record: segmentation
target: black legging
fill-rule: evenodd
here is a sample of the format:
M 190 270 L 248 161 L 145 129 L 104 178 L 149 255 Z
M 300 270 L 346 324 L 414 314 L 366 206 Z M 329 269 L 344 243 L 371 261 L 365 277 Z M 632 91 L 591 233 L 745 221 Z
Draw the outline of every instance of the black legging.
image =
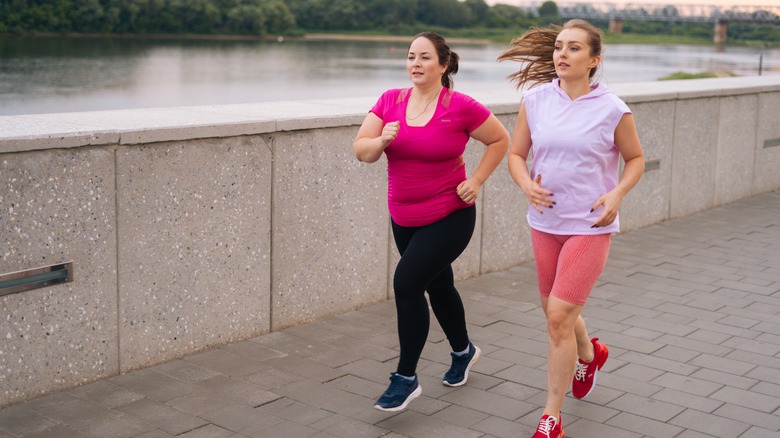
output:
M 427 289 L 433 311 L 454 352 L 465 350 L 469 343 L 463 304 L 454 284 L 454 278 L 451 264 L 466 248 L 473 233 L 476 219 L 476 209 L 473 205 L 451 214 L 438 222 L 420 227 L 403 227 L 392 222 L 393 235 L 401 257 L 396 269 L 393 283 L 398 317 L 398 332 L 400 344 L 400 358 L 397 370 L 400 375 L 413 376 L 416 372 L 416 367 L 428 336 L 430 320 L 427 301 L 424 294 Z

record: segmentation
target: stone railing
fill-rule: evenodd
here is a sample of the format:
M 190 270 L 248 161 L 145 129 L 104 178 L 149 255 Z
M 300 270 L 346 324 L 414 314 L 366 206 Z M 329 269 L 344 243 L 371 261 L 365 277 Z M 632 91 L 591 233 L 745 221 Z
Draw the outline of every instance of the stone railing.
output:
M 355 160 L 350 144 L 366 112 L 377 96 L 363 99 L 333 100 L 0 117 L 0 274 L 72 261 L 73 282 L 1 296 L 0 406 L 168 360 L 202 350 L 392 298 L 390 279 L 397 256 L 390 233 L 386 202 L 386 169 L 383 161 L 369 166 Z M 611 87 L 632 107 L 648 161 L 647 172 L 622 205 L 624 232 L 780 188 L 780 76 L 759 77 L 623 84 Z M 478 203 L 478 221 L 473 241 L 455 265 L 458 280 L 518 265 L 531 258 L 524 200 L 502 164 L 485 186 Z M 504 91 L 478 95 L 511 130 L 514 126 L 520 94 Z M 483 146 L 471 143 L 466 158 L 470 170 L 475 166 Z

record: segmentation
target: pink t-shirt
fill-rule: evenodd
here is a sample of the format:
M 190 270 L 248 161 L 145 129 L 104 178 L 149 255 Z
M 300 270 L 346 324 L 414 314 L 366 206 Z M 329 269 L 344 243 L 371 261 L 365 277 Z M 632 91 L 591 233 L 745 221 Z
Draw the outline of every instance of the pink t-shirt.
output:
M 384 150 L 388 161 L 388 205 L 391 218 L 399 225 L 409 227 L 428 225 L 444 218 L 456 210 L 473 205 L 463 202 L 456 192 L 457 186 L 467 178 L 463 154 L 471 132 L 478 128 L 491 114 L 487 108 L 469 96 L 446 88 L 442 90 L 432 119 L 424 126 L 409 126 L 406 122 L 406 108 L 412 89 L 394 89 L 386 91 L 370 111 L 377 115 L 386 124 L 397 120 L 401 125 L 396 139 Z
M 530 226 L 535 229 L 552 234 L 573 235 L 605 234 L 619 231 L 619 217 L 608 227 L 591 228 L 603 212 L 603 208 L 590 212 L 594 201 L 617 186 L 620 155 L 614 140 L 615 130 L 623 115 L 630 112 L 629 107 L 603 84 L 595 84 L 589 93 L 572 101 L 559 85 L 559 78 L 549 83 L 535 87 L 524 93 L 524 102 L 532 143 L 532 160 L 530 172 L 532 178 L 542 174 L 542 186 L 552 192 L 557 205 L 541 214 L 529 206 L 527 219 Z

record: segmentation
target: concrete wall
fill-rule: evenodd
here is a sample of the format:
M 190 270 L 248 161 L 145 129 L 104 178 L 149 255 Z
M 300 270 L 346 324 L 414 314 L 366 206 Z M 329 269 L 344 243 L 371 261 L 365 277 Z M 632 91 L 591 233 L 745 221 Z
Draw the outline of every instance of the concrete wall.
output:
M 72 260 L 75 268 L 75 282 L 0 297 L 0 383 L 0 406 L 164 361 L 197 351 L 388 299 L 397 253 L 390 234 L 386 203 L 386 169 L 383 160 L 372 166 L 355 161 L 351 148 L 352 137 L 376 96 L 354 99 L 0 117 L 0 274 Z M 623 203 L 622 222 L 624 232 L 780 187 L 780 147 L 774 145 L 780 137 L 780 77 L 765 77 L 626 84 L 611 87 L 632 107 L 649 163 L 645 176 Z M 485 186 L 478 204 L 479 217 L 474 239 L 454 267 L 458 280 L 511 267 L 531 259 L 523 197 L 502 165 Z M 478 95 L 512 131 L 520 94 L 504 90 Z M 476 166 L 483 146 L 471 143 L 466 158 L 470 170 Z

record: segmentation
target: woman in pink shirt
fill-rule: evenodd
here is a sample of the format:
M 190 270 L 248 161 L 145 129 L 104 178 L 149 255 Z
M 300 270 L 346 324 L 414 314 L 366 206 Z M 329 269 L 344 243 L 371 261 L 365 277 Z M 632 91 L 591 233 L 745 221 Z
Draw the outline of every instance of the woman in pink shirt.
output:
M 582 20 L 571 20 L 562 27 L 535 28 L 513 41 L 510 48 L 498 59 L 525 62 L 524 67 L 511 77 L 519 88 L 530 83 L 530 89 L 524 93 L 513 136 L 508 161 L 510 173 L 529 201 L 527 219 L 530 226 L 542 307 L 546 316 L 549 342 L 548 359 L 548 389 L 546 405 L 533 438 L 564 438 L 560 408 L 570 384 L 574 398 L 584 398 L 593 389 L 598 371 L 607 359 L 609 349 L 595 337 L 591 339 L 580 313 L 606 262 L 612 233 L 619 231 L 618 213 L 621 200 L 638 181 L 644 171 L 644 156 L 630 109 L 603 84 L 591 81 L 601 61 L 601 30 Z M 617 177 L 620 157 L 626 162 L 622 174 Z M 530 152 L 532 156 L 530 170 L 526 162 Z
M 422 393 L 416 374 L 416 367 L 427 338 L 430 322 L 426 290 L 430 301 L 430 305 L 452 348 L 450 368 L 443 377 L 443 385 L 460 386 L 467 382 L 469 370 L 480 357 L 480 350 L 469 341 L 463 305 L 455 286 L 451 264 L 466 248 L 473 232 L 476 218 L 475 202 L 483 184 L 502 160 L 508 147 L 509 136 L 505 128 L 487 108 L 470 97 L 452 90 L 452 76 L 457 72 L 459 57 L 438 33 L 428 32 L 417 35 L 412 41 L 407 52 L 407 72 L 413 85 L 409 88 L 389 90 L 382 94 L 361 125 L 353 145 L 357 160 L 372 163 L 387 155 L 388 203 L 393 235 L 401 257 L 396 268 L 393 283 L 398 319 L 400 358 L 396 372 L 391 374 L 389 387 L 374 405 L 376 409 L 393 412 L 405 409 L 409 402 Z M 470 137 L 487 145 L 477 169 L 467 178 L 463 154 Z

